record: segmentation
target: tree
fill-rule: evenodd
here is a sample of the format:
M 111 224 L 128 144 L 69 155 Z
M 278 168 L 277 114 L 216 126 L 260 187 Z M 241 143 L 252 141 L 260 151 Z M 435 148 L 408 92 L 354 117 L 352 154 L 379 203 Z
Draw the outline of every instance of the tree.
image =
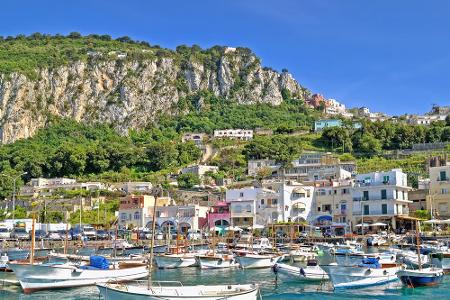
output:
M 193 141 L 187 141 L 189 142 L 177 144 L 177 149 L 179 154 L 178 159 L 178 160 L 181 165 L 183 165 L 196 161 L 201 158 L 202 151 L 197 147 Z
M 370 134 L 364 134 L 361 139 L 360 142 L 359 147 L 359 151 L 368 155 L 371 156 L 375 155 L 381 152 L 382 148 L 381 146 L 381 142 L 375 138 Z
M 178 165 L 178 156 L 179 154 L 177 150 L 175 145 L 171 142 L 154 142 L 148 147 L 147 152 L 148 165 L 149 169 L 153 171 L 157 171 Z
M 68 36 L 68 38 L 77 39 L 82 37 L 82 35 L 78 32 L 71 32 Z
M 189 173 L 185 173 L 187 174 L 182 174 L 177 177 L 177 182 L 179 187 L 182 188 L 187 189 L 191 188 L 196 185 L 199 185 L 200 183 L 200 179 L 198 175 L 197 174 Z
M 257 178 L 260 182 L 263 179 L 271 176 L 273 171 L 272 168 L 265 166 L 266 167 L 262 167 L 257 170 L 256 175 Z

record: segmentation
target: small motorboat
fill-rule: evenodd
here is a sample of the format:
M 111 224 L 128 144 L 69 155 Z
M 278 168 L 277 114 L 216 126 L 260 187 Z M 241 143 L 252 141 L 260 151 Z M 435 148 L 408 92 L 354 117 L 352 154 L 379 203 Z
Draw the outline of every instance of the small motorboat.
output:
M 236 259 L 238 262 L 241 268 L 245 269 L 256 268 L 269 268 L 273 266 L 274 264 L 278 262 L 278 260 L 282 258 L 282 256 L 274 254 L 258 254 L 246 253 L 243 255 L 237 256 Z
M 309 281 L 328 280 L 329 278 L 326 272 L 320 267 L 316 259 L 312 259 L 307 261 L 306 267 L 298 267 L 286 264 L 277 263 L 271 268 L 275 274 L 280 274 L 289 277 L 297 279 L 303 281 Z
M 155 260 L 156 264 L 159 269 L 167 269 L 178 268 L 193 267 L 197 266 L 196 254 L 194 253 L 181 253 L 179 254 L 167 254 L 157 255 L 155 256 Z
M 191 300 L 195 299 L 210 300 L 219 300 L 223 299 L 232 300 L 254 300 L 258 299 L 259 291 L 259 287 L 254 284 L 230 285 L 216 285 L 208 286 L 204 285 L 186 286 L 181 285 L 177 286 L 168 286 L 160 285 L 168 282 L 159 283 L 154 281 L 151 286 L 144 285 L 120 284 L 112 283 L 96 284 L 104 300 L 181 300 Z
M 314 259 L 318 256 L 316 251 L 318 250 L 313 247 L 307 247 L 303 246 L 289 252 L 290 257 L 293 262 L 304 262 L 311 259 Z
M 239 267 L 239 263 L 236 260 L 232 254 L 211 253 L 209 254 L 201 255 L 197 255 L 196 257 L 198 265 L 201 269 L 219 269 L 228 268 Z
M 364 258 L 361 264 L 354 266 L 347 266 L 335 265 L 321 266 L 327 273 L 335 289 L 344 288 L 358 288 L 384 284 L 398 280 L 396 273 L 400 270 L 404 270 L 405 266 L 401 264 L 391 263 L 393 264 L 380 264 L 378 258 Z

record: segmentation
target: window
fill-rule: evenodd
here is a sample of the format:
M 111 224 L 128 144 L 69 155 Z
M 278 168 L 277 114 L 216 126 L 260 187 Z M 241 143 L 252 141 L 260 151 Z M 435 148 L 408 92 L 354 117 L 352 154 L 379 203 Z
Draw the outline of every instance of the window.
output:
M 272 203 L 273 205 L 277 205 L 277 199 L 272 199 Z
M 331 212 L 331 205 L 327 204 L 328 205 L 323 205 L 322 209 L 324 210 L 322 211 L 326 211 Z
M 387 204 L 382 204 L 382 208 L 381 206 L 382 210 L 382 214 L 385 214 L 383 215 L 387 214 Z
M 123 221 L 127 220 L 127 214 L 125 213 L 121 213 L 121 220 Z
M 134 220 L 139 220 L 140 218 L 140 213 L 139 212 L 135 212 L 134 215 Z
M 369 205 L 364 205 L 364 215 L 369 215 L 370 213 L 369 209 Z
M 289 206 L 285 206 L 285 211 L 289 211 Z
M 369 200 L 369 191 L 363 191 L 363 199 L 361 200 Z
M 384 188 L 382 191 L 381 189 L 381 199 L 387 199 L 387 192 Z
M 244 193 L 242 192 L 240 192 L 239 197 L 244 197 Z
M 321 211 L 321 207 L 319 207 L 321 206 L 317 207 L 317 211 L 320 212 Z
M 264 205 L 264 199 L 261 199 L 260 204 L 263 205 Z
M 440 171 L 440 179 L 438 180 L 442 181 L 446 181 L 447 177 L 446 179 L 447 175 L 446 177 L 446 171 Z
M 386 176 L 383 176 L 383 183 L 389 183 L 389 179 L 390 179 L 388 175 L 384 175 Z
M 247 206 L 246 204 L 246 212 L 251 212 L 252 211 L 251 206 L 249 203 Z
M 236 205 L 234 208 L 234 212 L 237 213 L 241 213 L 242 212 L 242 208 L 241 205 Z
M 446 188 L 442 188 L 441 190 L 441 194 L 448 194 L 448 189 Z

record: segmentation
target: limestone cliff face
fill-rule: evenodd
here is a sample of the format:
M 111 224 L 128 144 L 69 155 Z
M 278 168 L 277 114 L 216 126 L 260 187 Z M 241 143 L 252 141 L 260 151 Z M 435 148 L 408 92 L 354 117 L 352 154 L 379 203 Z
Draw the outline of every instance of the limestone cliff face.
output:
M 181 112 L 177 108 L 177 104 L 180 99 L 203 90 L 207 90 L 226 99 L 232 99 L 243 104 L 249 104 L 261 102 L 277 105 L 283 101 L 282 92 L 285 88 L 298 98 L 303 99 L 308 91 L 302 87 L 286 72 L 281 73 L 262 67 L 258 58 L 253 55 L 242 55 L 233 49 L 224 53 L 212 66 L 194 58 L 182 63 L 174 57 L 156 57 L 152 59 L 98 59 L 92 58 L 86 61 L 79 61 L 55 68 L 43 68 L 37 71 L 37 79 L 30 79 L 20 73 L 0 74 L 0 142 L 9 143 L 18 139 L 32 136 L 37 130 L 45 125 L 49 116 L 53 115 L 72 118 L 81 122 L 109 122 L 119 131 L 125 135 L 130 128 L 138 129 L 155 120 L 162 113 L 176 114 Z

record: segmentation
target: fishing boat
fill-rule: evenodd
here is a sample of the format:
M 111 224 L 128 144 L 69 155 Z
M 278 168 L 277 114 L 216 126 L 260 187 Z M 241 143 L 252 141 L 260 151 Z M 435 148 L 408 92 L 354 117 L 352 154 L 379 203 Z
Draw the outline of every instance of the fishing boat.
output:
M 256 268 L 269 268 L 273 266 L 274 264 L 278 262 L 278 260 L 282 258 L 283 257 L 279 255 L 267 254 L 261 254 L 245 253 L 244 255 L 240 255 L 236 257 L 237 260 L 241 268 L 245 269 Z
M 398 271 L 397 274 L 398 278 L 402 281 L 403 284 L 409 287 L 432 286 L 437 285 L 442 281 L 444 274 L 443 268 L 428 267 L 430 268 L 423 268 L 416 270 L 411 269 Z
M 109 283 L 103 284 L 96 284 L 104 300 L 137 300 L 141 299 L 150 300 L 180 300 L 178 299 L 189 300 L 199 299 L 206 300 L 254 300 L 258 299 L 259 291 L 259 287 L 253 284 L 231 285 L 215 285 L 207 286 L 203 285 L 187 286 L 180 285 L 178 286 L 165 286 L 161 285 L 157 282 L 153 282 L 154 285 L 148 287 L 144 285 L 133 285 L 113 284 Z M 164 284 L 172 282 L 161 282 Z
M 219 269 L 228 268 L 239 267 L 239 263 L 236 260 L 233 255 L 230 254 L 212 253 L 211 254 L 199 255 L 196 256 L 198 266 L 202 269 Z
M 364 258 L 361 264 L 354 266 L 347 266 L 335 265 L 321 266 L 327 273 L 335 289 L 344 288 L 358 288 L 384 284 L 398 280 L 396 273 L 400 270 L 405 269 L 404 265 L 395 263 L 389 264 L 380 264 L 377 258 Z
M 410 287 L 433 286 L 438 285 L 443 280 L 444 272 L 442 268 L 431 267 L 425 268 L 422 267 L 421 252 L 419 232 L 420 228 L 418 220 L 416 226 L 416 244 L 418 264 L 418 269 L 414 269 L 402 270 L 396 273 L 398 277 L 406 287 Z
M 147 266 L 141 264 L 137 267 L 136 264 L 119 264 L 117 268 L 111 267 L 106 259 L 100 256 L 93 256 L 89 265 L 76 266 L 72 264 L 53 264 L 49 265 L 43 264 L 26 264 L 10 263 L 9 266 L 13 271 L 19 281 L 22 288 L 25 293 L 31 293 L 40 290 L 94 285 L 98 283 L 107 282 L 112 280 L 119 281 L 126 281 L 139 279 L 147 276 Z
M 320 267 L 316 259 L 312 259 L 307 261 L 306 267 L 298 267 L 286 264 L 281 263 L 277 263 L 271 268 L 275 274 L 280 274 L 288 277 L 297 279 L 303 281 L 313 281 L 328 280 L 329 278 L 326 272 Z
M 188 267 L 193 267 L 197 266 L 196 253 L 180 253 L 178 254 L 164 254 L 155 256 L 155 261 L 158 268 L 163 269 L 183 268 Z

